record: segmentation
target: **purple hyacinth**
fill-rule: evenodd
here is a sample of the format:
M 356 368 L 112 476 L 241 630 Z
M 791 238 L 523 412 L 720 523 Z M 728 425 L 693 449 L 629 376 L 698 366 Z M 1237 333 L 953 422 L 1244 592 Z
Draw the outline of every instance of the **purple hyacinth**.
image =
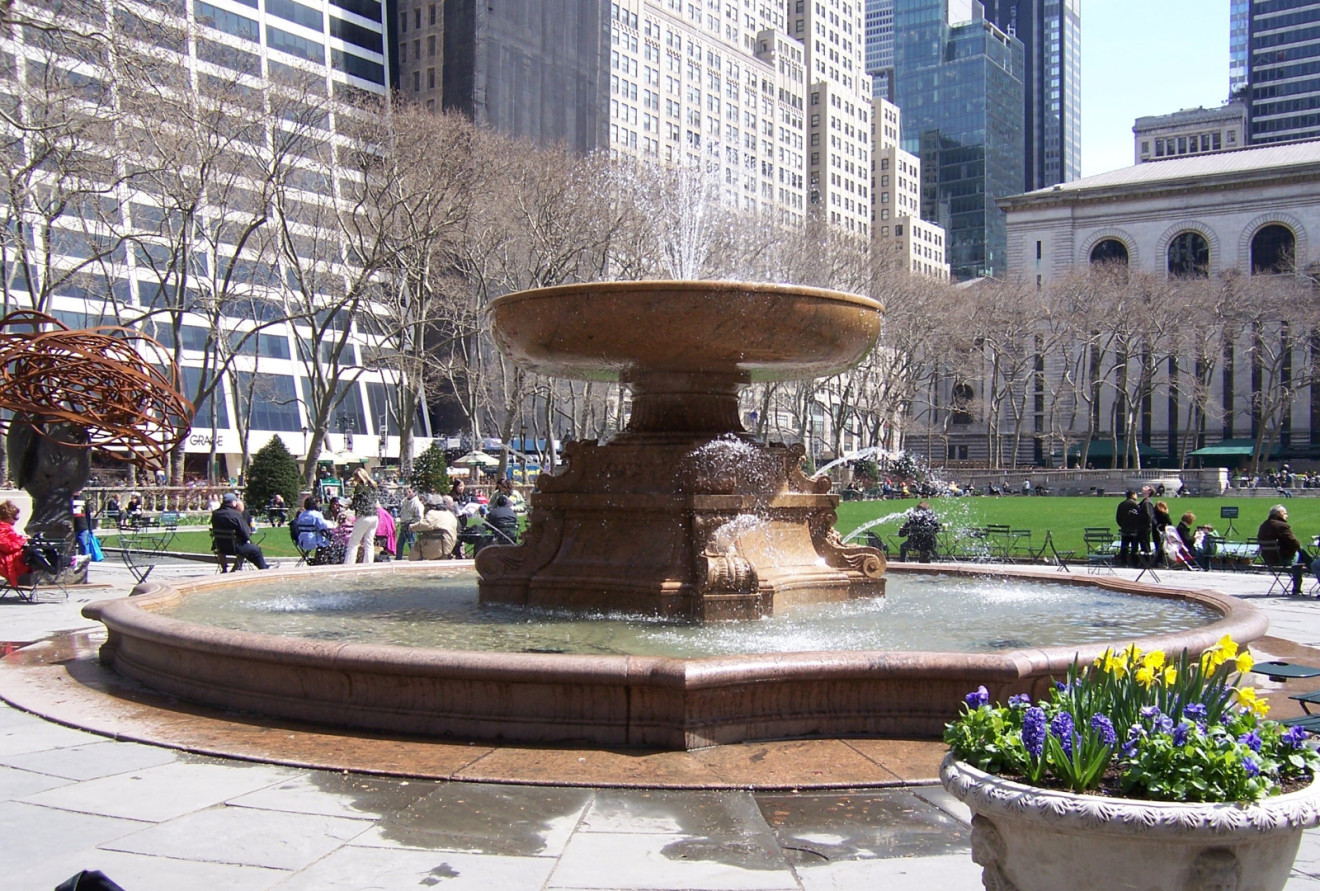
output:
M 1140 715 L 1143 719 L 1154 719 L 1161 715 L 1162 713 L 1158 706 L 1151 705 L 1141 708 Z
M 1299 726 L 1294 726 L 1285 731 L 1282 736 L 1282 741 L 1287 745 L 1295 749 L 1299 749 L 1303 747 L 1309 735 L 1305 729 Z
M 1095 730 L 1099 732 L 1101 739 L 1104 745 L 1110 747 L 1114 746 L 1117 740 L 1117 735 L 1114 727 L 1110 719 L 1105 715 L 1101 713 L 1095 713 L 1090 720 L 1090 726 Z
M 1188 719 L 1199 724 L 1205 721 L 1208 714 L 1207 707 L 1202 703 L 1191 703 L 1186 706 L 1183 711 L 1183 716 Z
M 987 688 L 983 685 L 966 695 L 965 701 L 971 708 L 975 709 L 989 704 L 989 696 Z
M 1024 708 L 1031 705 L 1031 697 L 1027 694 L 1019 694 L 1008 697 L 1008 705 L 1013 708 Z
M 1050 732 L 1059 739 L 1065 757 L 1071 757 L 1073 746 L 1073 738 L 1075 731 L 1075 722 L 1073 716 L 1067 712 L 1061 712 L 1050 722 Z
M 1192 725 L 1186 721 L 1182 721 L 1172 730 L 1172 740 L 1174 745 L 1180 747 L 1186 744 Z
M 1260 769 L 1256 762 L 1251 757 L 1246 757 L 1242 759 L 1242 764 L 1249 778 L 1260 775 Z
M 1255 730 L 1251 730 L 1238 737 L 1237 741 L 1249 747 L 1252 751 L 1259 752 L 1262 745 L 1262 740 L 1259 734 Z
M 1021 731 L 1023 744 L 1031 756 L 1038 759 L 1041 755 L 1047 734 L 1045 711 L 1038 707 L 1030 707 L 1025 712 Z

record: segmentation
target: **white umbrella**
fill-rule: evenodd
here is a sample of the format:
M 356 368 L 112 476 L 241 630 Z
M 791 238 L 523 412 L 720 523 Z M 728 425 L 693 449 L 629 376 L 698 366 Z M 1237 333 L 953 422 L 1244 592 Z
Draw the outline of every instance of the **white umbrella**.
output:
M 499 460 L 483 452 L 477 451 L 472 451 L 453 461 L 452 465 L 463 467 L 475 467 L 479 466 L 488 467 L 498 466 Z

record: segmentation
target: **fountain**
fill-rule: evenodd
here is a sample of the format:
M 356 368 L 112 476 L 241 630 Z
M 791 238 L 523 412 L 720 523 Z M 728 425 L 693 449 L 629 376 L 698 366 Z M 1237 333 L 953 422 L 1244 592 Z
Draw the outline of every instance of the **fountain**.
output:
M 1110 630 L 1103 616 L 1088 622 L 1078 644 L 1021 639 L 1015 627 L 982 650 L 929 651 L 840 642 L 843 634 L 816 633 L 829 649 L 686 654 L 619 649 L 573 653 L 535 642 L 482 652 L 469 642 L 492 626 L 563 616 L 594 623 L 601 612 L 690 625 L 736 636 L 799 612 L 885 604 L 885 559 L 874 549 L 845 545 L 833 531 L 837 497 L 798 469 L 800 449 L 753 441 L 739 424 L 737 393 L 747 382 L 808 377 L 843 371 L 872 347 L 881 307 L 865 298 L 806 288 L 724 283 L 647 282 L 582 285 L 506 295 L 490 307 L 496 335 L 503 349 L 532 370 L 563 376 L 623 381 L 634 393 L 628 429 L 608 443 L 580 443 L 568 450 L 566 470 L 540 479 L 524 545 L 483 550 L 462 611 L 452 649 L 357 640 L 327 628 L 306 637 L 254 632 L 243 618 L 229 628 L 170 615 L 190 598 L 245 589 L 271 591 L 272 579 L 226 577 L 177 589 L 157 582 L 140 585 L 133 598 L 91 604 L 83 610 L 109 630 L 99 658 L 117 671 L 158 691 L 203 704 L 341 727 L 428 736 L 684 749 L 756 739 L 859 736 L 938 737 L 967 690 L 983 683 L 996 700 L 1021 692 L 1039 694 L 1072 663 L 1135 640 L 1145 650 L 1204 650 L 1226 633 L 1245 643 L 1265 634 L 1264 614 L 1229 597 L 1069 576 L 1055 581 L 1186 602 L 1203 612 L 1175 629 Z M 437 588 L 437 563 L 318 569 L 289 574 L 283 592 L 313 581 L 323 596 L 379 597 L 370 621 L 402 620 L 406 599 L 372 585 L 379 575 Z M 941 567 L 933 571 L 952 576 L 986 571 Z M 409 621 L 436 622 L 426 607 Z
M 523 545 L 485 549 L 477 558 L 481 601 L 548 608 L 610 609 L 704 620 L 758 618 L 797 604 L 883 595 L 885 559 L 877 549 L 843 545 L 834 530 L 838 500 L 827 479 L 810 479 L 800 471 L 801 446 L 761 445 L 745 433 L 738 414 L 738 390 L 752 381 L 790 380 L 838 373 L 854 365 L 872 348 L 879 333 L 881 306 L 868 298 L 800 287 L 724 283 L 648 281 L 563 286 L 504 295 L 489 310 L 499 348 L 525 368 L 554 377 L 623 381 L 634 393 L 627 430 L 607 444 L 575 442 L 566 449 L 567 472 L 542 478 L 531 500 L 530 528 Z

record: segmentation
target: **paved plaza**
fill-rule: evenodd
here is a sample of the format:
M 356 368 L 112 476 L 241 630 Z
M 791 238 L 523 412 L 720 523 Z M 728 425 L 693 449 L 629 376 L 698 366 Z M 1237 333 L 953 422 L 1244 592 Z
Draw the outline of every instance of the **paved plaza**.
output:
M 801 758 L 852 759 L 853 788 L 734 788 L 737 779 L 706 788 L 647 788 L 644 773 L 668 762 L 611 752 L 611 771 L 631 769 L 627 783 L 602 782 L 581 752 L 582 773 L 574 775 L 569 751 L 515 753 L 524 761 L 555 757 L 562 782 L 510 782 L 518 768 L 489 772 L 486 782 L 429 778 L 473 775 L 486 750 L 474 751 L 459 768 L 402 778 L 341 752 L 354 770 L 308 769 L 295 757 L 270 756 L 267 762 L 196 754 L 215 749 L 188 743 L 183 750 L 114 738 L 118 710 L 87 711 L 97 694 L 73 685 L 15 689 L 22 652 L 0 664 L 0 695 L 36 712 L 85 715 L 77 729 L 0 704 L 0 846 L 4 888 L 48 889 L 82 869 L 98 869 L 129 891 L 172 888 L 280 889 L 765 889 L 980 888 L 980 873 L 970 860 L 966 810 L 935 783 L 929 752 L 893 769 L 913 784 L 901 786 L 862 743 L 819 742 Z M 1263 596 L 1269 580 L 1261 575 L 1164 573 L 1163 583 L 1211 588 L 1246 598 L 1269 614 L 1271 628 L 1257 655 L 1314 659 L 1320 651 L 1320 600 Z M 92 568 L 93 587 L 75 590 L 68 603 L 0 603 L 0 640 L 27 643 L 58 635 L 95 646 L 99 629 L 78 613 L 84 602 L 126 595 L 132 579 L 109 560 Z M 799 750 L 749 744 L 695 754 L 713 776 L 722 759 L 773 774 L 776 762 Z M 249 721 L 245 732 L 265 737 L 266 751 L 296 750 L 352 744 Z M 1307 833 L 1288 889 L 1320 888 L 1320 830 Z M 210 566 L 159 566 L 160 579 L 214 574 Z M 96 669 L 86 656 L 69 656 L 71 677 Z M 1274 696 L 1277 715 L 1295 704 Z M 459 746 L 434 746 L 452 758 Z M 1260 683 L 1282 694 L 1283 685 Z

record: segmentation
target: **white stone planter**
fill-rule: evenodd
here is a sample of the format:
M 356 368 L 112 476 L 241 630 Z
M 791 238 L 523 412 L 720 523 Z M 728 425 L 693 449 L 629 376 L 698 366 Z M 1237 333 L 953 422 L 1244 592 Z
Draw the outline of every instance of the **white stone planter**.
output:
M 1032 787 L 988 774 L 947 755 L 940 772 L 943 786 L 972 810 L 972 857 L 983 869 L 983 887 L 1000 891 L 1059 891 L 1063 889 L 1160 889 L 1164 891 L 1275 891 L 1284 888 L 1304 830 L 1320 824 L 1320 784 L 1251 805 L 1154 802 L 1078 794 Z

